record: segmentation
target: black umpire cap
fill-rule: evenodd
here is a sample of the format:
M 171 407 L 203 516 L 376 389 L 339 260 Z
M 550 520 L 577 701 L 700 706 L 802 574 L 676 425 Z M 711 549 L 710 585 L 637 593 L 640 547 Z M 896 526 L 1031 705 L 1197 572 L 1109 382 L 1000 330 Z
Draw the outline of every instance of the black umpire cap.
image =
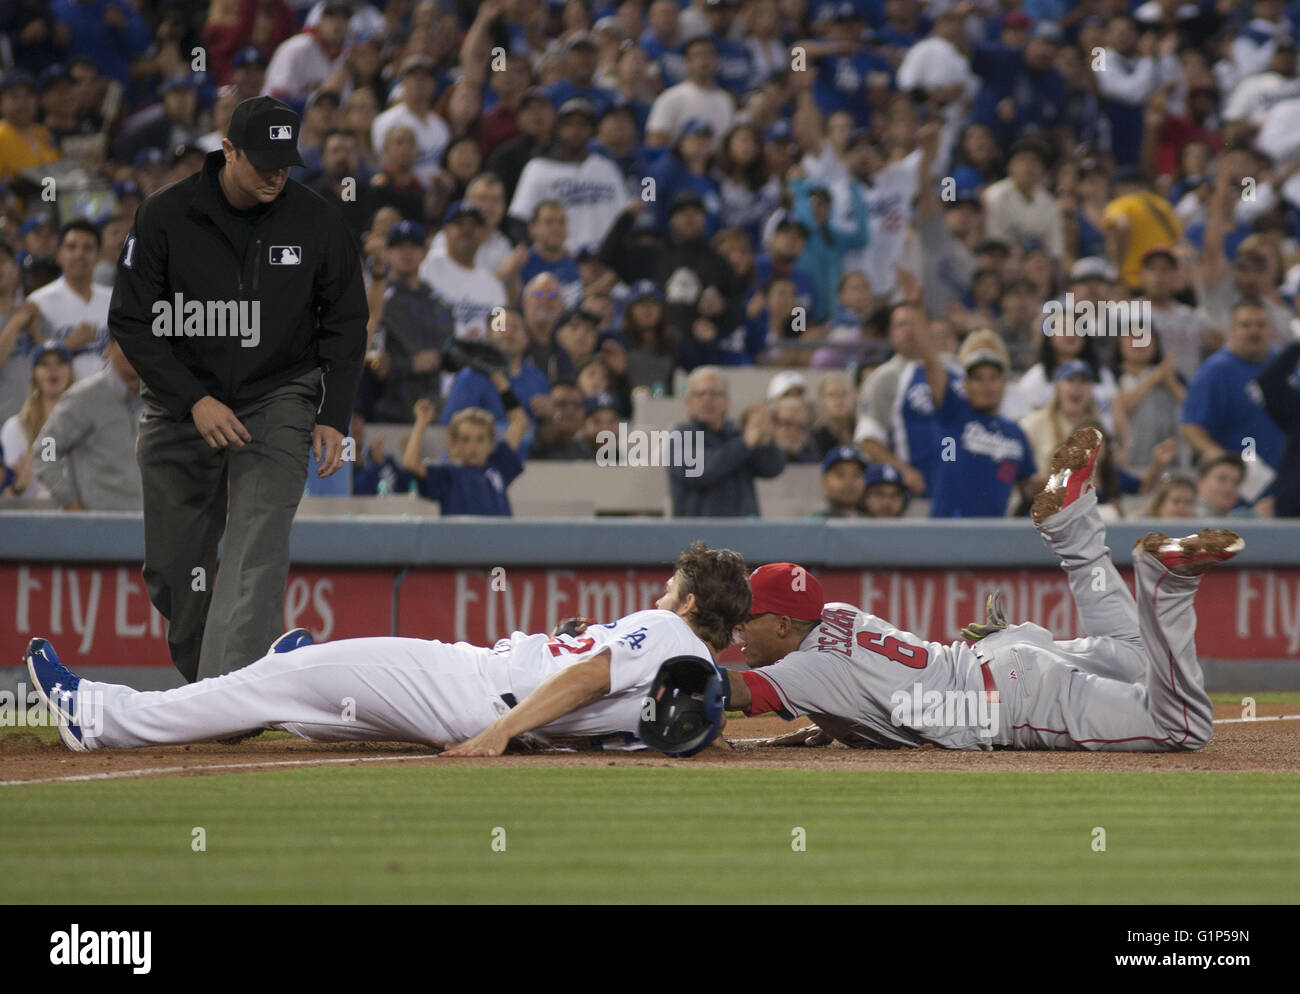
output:
M 260 96 L 244 100 L 234 110 L 227 129 L 227 137 L 235 147 L 244 153 L 255 168 L 261 170 L 274 170 L 288 167 L 305 165 L 298 151 L 300 116 L 285 103 L 267 96 Z

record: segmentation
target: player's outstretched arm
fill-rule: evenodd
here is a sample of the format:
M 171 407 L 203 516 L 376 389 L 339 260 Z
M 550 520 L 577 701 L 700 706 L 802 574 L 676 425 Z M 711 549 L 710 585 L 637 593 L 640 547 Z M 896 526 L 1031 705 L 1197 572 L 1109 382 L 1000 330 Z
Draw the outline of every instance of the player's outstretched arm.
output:
M 605 650 L 589 660 L 569 666 L 551 676 L 526 697 L 519 705 L 476 736 L 445 750 L 442 756 L 463 757 L 497 756 L 502 754 L 512 738 L 538 728 L 604 696 L 610 690 L 610 652 Z

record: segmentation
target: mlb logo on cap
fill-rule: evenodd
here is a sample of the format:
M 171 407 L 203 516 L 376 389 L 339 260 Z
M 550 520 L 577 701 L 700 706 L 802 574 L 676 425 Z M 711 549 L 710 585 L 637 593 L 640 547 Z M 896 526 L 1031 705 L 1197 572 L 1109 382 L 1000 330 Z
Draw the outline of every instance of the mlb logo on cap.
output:
M 291 126 L 285 125 L 279 126 L 271 126 L 269 129 L 269 136 L 271 140 L 293 140 L 293 131 Z
M 301 261 L 301 246 L 270 246 L 269 259 L 270 264 L 283 266 L 300 265 Z

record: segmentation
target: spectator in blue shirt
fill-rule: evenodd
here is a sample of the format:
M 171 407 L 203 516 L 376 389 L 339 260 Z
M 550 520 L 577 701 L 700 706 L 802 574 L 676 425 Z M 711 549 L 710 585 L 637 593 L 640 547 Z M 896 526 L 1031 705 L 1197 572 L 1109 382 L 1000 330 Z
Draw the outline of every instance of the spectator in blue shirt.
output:
M 589 146 L 591 151 L 610 159 L 623 174 L 629 195 L 640 197 L 643 179 L 648 173 L 648 159 L 640 140 L 644 130 L 644 118 L 634 103 L 617 99 L 600 115 L 597 125 L 596 136 Z
M 124 85 L 128 83 L 130 63 L 144 54 L 152 40 L 148 25 L 136 9 L 124 0 L 53 0 L 51 7 L 54 17 L 68 26 L 70 33 L 66 54 L 68 59 L 89 58 L 93 61 L 101 75 L 112 77 Z
M 1036 26 L 1024 50 L 999 43 L 984 43 L 976 46 L 971 56 L 971 68 L 983 81 L 971 118 L 988 126 L 994 133 L 1000 146 L 1008 148 L 1023 136 L 1034 132 L 1051 130 L 1059 124 L 1067 101 L 1065 81 L 1052 65 L 1056 57 L 1059 31 L 1054 24 L 1046 23 Z
M 784 277 L 792 280 L 796 289 L 796 305 L 801 306 L 808 315 L 816 312 L 819 306 L 816 282 L 810 273 L 798 263 L 809 243 L 808 226 L 799 220 L 788 216 L 779 221 L 769 240 L 768 251 L 756 257 L 754 267 L 755 284 L 767 288 L 774 278 Z
M 660 157 L 648 174 L 653 181 L 654 200 L 648 205 L 654 209 L 657 227 L 661 233 L 666 233 L 672 204 L 679 193 L 689 192 L 698 195 L 703 203 L 705 214 L 705 238 L 711 237 L 718 229 L 722 204 L 716 183 L 709 171 L 714 136 L 712 125 L 704 119 L 692 118 L 685 123 L 670 153 Z
M 917 326 L 917 339 L 937 413 L 936 433 L 939 441 L 939 458 L 935 468 L 931 516 L 937 518 L 1006 517 L 1013 492 L 1018 489 L 1027 499 L 1033 491 L 1035 464 L 1030 444 L 1018 424 L 997 414 L 1005 389 L 1009 361 L 1004 344 L 994 331 L 983 329 L 971 333 L 957 355 L 965 375 L 960 392 L 941 357 L 931 327 L 923 323 Z
M 647 11 L 647 26 L 637 43 L 657 69 L 664 88 L 681 83 L 685 77 L 684 60 L 679 24 L 681 7 L 677 0 L 653 0 Z
M 598 64 L 597 47 L 590 33 L 582 32 L 571 36 L 565 47 L 565 77 L 543 88 L 556 109 L 571 99 L 585 99 L 594 107 L 598 117 L 613 102 L 613 94 L 593 83 Z
M 874 96 L 877 100 L 893 86 L 894 68 L 889 61 L 866 48 L 863 42 L 863 24 L 852 3 L 840 3 L 818 38 L 801 40 L 797 44 L 816 65 L 812 93 L 818 107 L 826 117 L 838 111 L 850 112 L 857 127 L 869 126 Z
M 383 496 L 407 493 L 414 479 L 403 469 L 395 456 L 385 452 L 383 435 L 377 435 L 367 444 L 365 432 L 365 421 L 359 413 L 353 412 L 349 435 L 355 443 L 357 457 L 352 469 L 352 496 Z
M 1286 437 L 1286 448 L 1277 469 L 1279 477 L 1274 485 L 1275 517 L 1300 518 L 1300 341 L 1286 347 L 1265 367 L 1258 379 L 1266 409 Z
M 517 451 L 529 420 L 515 397 L 505 374 L 493 373 L 492 382 L 508 412 L 509 425 L 503 441 L 495 441 L 495 425 L 491 414 L 482 409 L 470 408 L 460 411 L 450 422 L 447 438 L 448 463 L 436 465 L 421 459 L 421 446 L 424 433 L 434 420 L 435 409 L 431 401 L 423 398 L 415 404 L 415 427 L 407 442 L 402 465 L 419 483 L 420 493 L 426 498 L 439 501 L 441 515 L 477 515 L 512 516 L 506 491 L 510 483 L 524 471 Z
M 738 6 L 738 0 L 707 0 L 706 11 L 719 57 L 718 84 L 737 95 L 744 94 L 754 82 L 752 60 L 746 46 L 730 40 L 730 34 Z
M 1260 302 L 1244 301 L 1233 308 L 1227 345 L 1206 359 L 1189 384 L 1180 421 L 1180 433 L 1193 448 L 1199 459 L 1207 459 L 1227 452 L 1258 459 L 1273 469 L 1280 465 L 1284 442 L 1282 432 L 1269 416 L 1256 379 L 1277 351 L 1271 346 L 1273 328 L 1267 308 Z
M 557 200 L 548 199 L 538 202 L 530 216 L 528 231 L 531 244 L 525 261 L 519 273 L 520 284 L 527 286 L 533 278 L 543 273 L 551 273 L 559 283 L 567 306 L 576 306 L 580 299 L 582 288 L 582 281 L 577 261 L 564 247 L 568 237 L 567 216 L 564 205 Z
M 801 268 L 814 275 L 816 305 L 811 315 L 811 323 L 823 323 L 828 319 L 830 306 L 835 299 L 846 253 L 867 247 L 868 242 L 868 209 L 861 195 L 859 183 L 847 187 L 852 200 L 849 216 L 857 222 L 854 231 L 842 230 L 832 226 L 832 195 L 828 187 L 820 181 L 794 179 L 788 183 L 794 198 L 793 216 L 807 226 L 809 233 L 807 245 L 799 260 Z
M 524 358 L 529 342 L 522 314 L 513 308 L 495 313 L 489 323 L 489 341 L 500 349 L 509 363 L 508 379 L 511 387 L 520 404 L 529 416 L 530 422 L 519 446 L 520 458 L 526 460 L 535 431 L 536 422 L 545 409 L 545 400 L 550 389 L 546 375 L 536 366 Z M 456 414 L 469 408 L 486 409 L 493 417 L 497 433 L 503 437 L 507 434 L 509 426 L 508 414 L 499 394 L 488 375 L 466 366 L 457 373 L 450 386 L 441 419 L 442 425 L 448 425 Z

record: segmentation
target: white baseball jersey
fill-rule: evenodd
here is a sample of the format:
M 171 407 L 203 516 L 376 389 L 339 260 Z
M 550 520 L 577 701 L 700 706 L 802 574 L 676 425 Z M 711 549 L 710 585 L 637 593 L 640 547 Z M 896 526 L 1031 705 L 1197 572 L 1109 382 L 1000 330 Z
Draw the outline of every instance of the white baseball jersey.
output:
M 81 297 L 62 276 L 34 291 L 28 298 L 40 310 L 43 334 L 49 339 L 60 343 L 83 323 L 89 323 L 95 330 L 95 337 L 91 343 L 76 351 L 72 363 L 74 376 L 78 381 L 94 374 L 104 367 L 104 352 L 109 341 L 108 315 L 112 292 L 108 287 L 93 285 L 89 302 Z
M 537 730 L 542 735 L 589 735 L 636 730 L 650 686 L 664 661 L 682 654 L 712 659 L 709 649 L 682 618 L 669 611 L 654 609 L 634 613 L 609 624 L 592 625 L 581 636 L 551 636 L 518 632 L 497 642 L 493 651 L 505 661 L 512 692 L 520 702 L 556 672 L 610 650 L 610 691 L 601 699 L 576 710 Z
M 927 711 L 937 691 L 944 702 L 948 692 L 960 692 L 974 705 L 984 688 L 979 659 L 965 642 L 946 644 L 927 641 L 846 603 L 829 603 L 823 610 L 821 624 L 810 632 L 798 649 L 775 664 L 742 673 L 751 694 L 750 714 L 775 711 L 787 720 L 807 714 L 843 743 L 860 747 L 919 746 L 927 742 L 954 749 L 991 749 L 992 741 L 983 735 L 973 713 L 968 723 L 946 722 Z

